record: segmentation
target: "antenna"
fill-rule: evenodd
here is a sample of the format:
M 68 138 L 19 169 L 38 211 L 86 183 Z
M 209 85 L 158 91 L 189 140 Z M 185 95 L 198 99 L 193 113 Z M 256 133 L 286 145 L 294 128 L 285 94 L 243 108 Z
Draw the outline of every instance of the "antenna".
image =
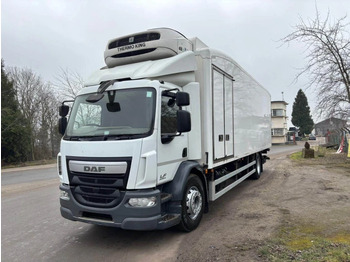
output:
M 284 101 L 284 92 L 280 92 L 282 93 L 282 101 Z

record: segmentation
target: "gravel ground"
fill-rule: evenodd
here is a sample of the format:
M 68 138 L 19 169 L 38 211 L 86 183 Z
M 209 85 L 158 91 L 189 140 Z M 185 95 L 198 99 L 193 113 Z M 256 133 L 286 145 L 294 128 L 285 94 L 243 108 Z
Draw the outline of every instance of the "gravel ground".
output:
M 203 217 L 199 230 L 189 233 L 182 242 L 177 261 L 263 261 L 259 251 L 260 247 L 266 244 L 266 242 L 275 237 L 281 227 L 298 223 L 309 223 L 324 228 L 324 234 L 331 234 L 348 231 L 350 227 L 350 160 L 344 155 L 327 155 L 327 157 L 307 160 L 302 159 L 298 161 L 292 160 L 285 156 L 280 155 L 273 158 L 265 165 L 265 171 L 259 181 L 248 180 L 210 205 L 210 212 Z

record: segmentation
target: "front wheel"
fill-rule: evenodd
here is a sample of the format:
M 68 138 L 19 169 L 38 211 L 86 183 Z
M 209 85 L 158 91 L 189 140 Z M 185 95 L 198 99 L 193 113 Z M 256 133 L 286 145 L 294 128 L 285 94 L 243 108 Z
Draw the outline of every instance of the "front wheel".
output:
M 204 194 L 203 185 L 201 179 L 197 176 L 191 173 L 189 177 L 188 177 L 182 201 L 182 208 L 181 221 L 178 227 L 184 231 L 189 232 L 197 228 L 200 222 L 203 215 L 205 197 Z

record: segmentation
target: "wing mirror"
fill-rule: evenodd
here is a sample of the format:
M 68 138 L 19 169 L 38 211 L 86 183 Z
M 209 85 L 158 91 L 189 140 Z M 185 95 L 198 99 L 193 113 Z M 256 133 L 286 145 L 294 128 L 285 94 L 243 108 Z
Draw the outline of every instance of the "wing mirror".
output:
M 67 118 L 65 117 L 63 117 L 59 119 L 58 128 L 59 133 L 62 135 L 64 135 L 65 131 L 67 127 Z
M 191 114 L 187 111 L 183 110 L 179 110 L 178 112 L 177 110 L 177 130 L 179 133 L 183 133 L 191 131 Z
M 58 126 L 58 130 L 60 134 L 64 135 L 65 131 L 67 127 L 67 121 L 68 123 L 66 116 L 68 115 L 70 107 L 66 105 L 63 103 L 70 102 L 74 102 L 74 100 L 66 100 L 68 101 L 63 101 L 61 106 L 59 106 L 59 114 L 61 118 L 59 119 Z
M 179 92 L 176 93 L 176 102 L 177 106 L 181 107 L 182 106 L 186 106 L 190 105 L 190 97 L 188 93 L 179 91 Z
M 63 105 L 59 106 L 59 115 L 62 117 L 66 117 L 68 114 L 69 110 L 69 106 L 62 104 Z

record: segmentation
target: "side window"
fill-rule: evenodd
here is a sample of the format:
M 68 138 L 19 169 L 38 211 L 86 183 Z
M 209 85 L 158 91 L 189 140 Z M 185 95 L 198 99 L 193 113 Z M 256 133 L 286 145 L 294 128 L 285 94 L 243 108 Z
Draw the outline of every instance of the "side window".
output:
M 173 135 L 177 133 L 177 112 L 179 108 L 176 104 L 174 99 L 170 98 L 171 97 L 162 96 L 161 107 L 161 134 L 164 135 Z
M 73 129 L 77 129 L 84 126 L 100 126 L 101 124 L 101 106 L 99 105 L 87 104 L 81 103 L 83 104 L 80 104 L 78 109 L 76 118 L 75 120 Z

